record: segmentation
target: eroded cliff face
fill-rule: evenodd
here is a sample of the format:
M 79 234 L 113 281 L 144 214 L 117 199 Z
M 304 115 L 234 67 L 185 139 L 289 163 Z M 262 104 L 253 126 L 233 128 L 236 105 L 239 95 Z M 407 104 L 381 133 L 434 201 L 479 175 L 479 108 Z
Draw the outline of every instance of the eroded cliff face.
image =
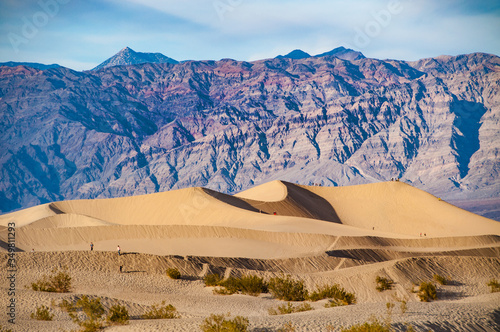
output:
M 77 72 L 64 68 L 49 69 L 42 71 L 26 67 L 0 67 L 0 209 L 5 212 L 53 200 L 136 195 L 192 186 L 202 186 L 231 193 L 274 179 L 281 179 L 303 184 L 350 185 L 398 178 L 446 199 L 497 197 L 500 192 L 500 57 L 475 53 L 453 57 L 441 57 L 411 62 L 372 59 L 344 60 L 331 56 L 295 60 L 286 58 L 263 60 L 250 63 L 231 60 L 186 62 L 178 64 L 148 64 L 112 67 L 88 72 Z

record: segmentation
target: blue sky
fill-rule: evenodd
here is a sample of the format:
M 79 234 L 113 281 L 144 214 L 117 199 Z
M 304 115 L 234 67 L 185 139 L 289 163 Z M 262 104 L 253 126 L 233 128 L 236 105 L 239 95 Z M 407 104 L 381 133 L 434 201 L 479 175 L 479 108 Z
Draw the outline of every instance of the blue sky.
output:
M 25 61 L 47 63 L 57 63 L 76 70 L 91 69 L 126 46 L 141 52 L 160 52 L 177 60 L 197 60 L 229 58 L 248 61 L 272 57 L 298 48 L 314 55 L 342 45 L 360 51 L 368 57 L 413 60 L 445 54 L 454 55 L 475 52 L 485 52 L 500 55 L 500 0 L 461 1 L 457 0 L 354 0 L 348 1 L 326 0 L 147 0 L 1 0 L 0 5 L 0 61 Z

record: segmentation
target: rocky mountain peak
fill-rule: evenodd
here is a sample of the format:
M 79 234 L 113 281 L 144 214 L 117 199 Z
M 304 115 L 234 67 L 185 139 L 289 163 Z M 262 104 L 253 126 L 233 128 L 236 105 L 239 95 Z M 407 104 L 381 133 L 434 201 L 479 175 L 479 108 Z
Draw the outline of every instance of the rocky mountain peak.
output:
M 351 60 L 349 61 L 364 59 L 365 57 L 362 53 L 357 51 L 340 46 L 330 51 L 326 52 L 316 55 L 314 56 L 317 57 L 332 56 L 345 60 Z
M 133 50 L 127 46 L 121 50 L 116 54 L 91 70 L 96 70 L 109 67 L 121 65 L 133 65 L 147 63 L 164 63 L 177 64 L 177 61 L 164 55 L 160 53 L 147 53 L 137 52 Z
M 275 58 L 281 59 L 280 58 L 296 59 L 295 60 L 307 58 L 311 57 L 311 55 L 299 49 L 295 49 L 297 50 L 294 50 L 285 55 L 280 55 Z

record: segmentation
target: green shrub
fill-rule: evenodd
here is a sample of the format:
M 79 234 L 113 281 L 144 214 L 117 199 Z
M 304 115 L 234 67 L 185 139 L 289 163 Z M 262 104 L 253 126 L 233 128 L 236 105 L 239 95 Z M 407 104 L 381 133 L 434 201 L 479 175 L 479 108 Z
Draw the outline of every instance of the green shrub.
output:
M 317 301 L 323 299 L 334 299 L 339 301 L 345 305 L 349 305 L 350 304 L 355 303 L 355 295 L 346 291 L 345 289 L 341 287 L 337 284 L 331 285 L 325 285 L 321 286 L 315 291 L 308 296 L 308 299 L 312 301 Z
M 247 318 L 241 316 L 237 316 L 233 319 L 225 319 L 226 316 L 229 317 L 229 315 L 218 315 L 212 314 L 205 319 L 203 323 L 200 327 L 203 332 L 247 332 L 249 322 Z
M 396 305 L 392 302 L 387 302 L 386 305 L 387 311 L 387 315 L 390 317 L 392 314 L 393 309 L 395 306 Z
M 288 275 L 285 277 L 275 277 L 270 279 L 268 286 L 270 293 L 276 298 L 281 300 L 290 301 L 304 301 L 308 296 L 308 291 L 304 288 L 304 284 L 302 280 L 294 280 Z
M 400 309 L 402 313 L 402 314 L 406 313 L 408 308 L 406 299 L 402 299 L 400 303 Z
M 105 311 L 100 298 L 90 299 L 85 295 L 76 302 L 75 309 L 81 309 L 86 316 L 87 319 L 81 320 L 74 311 L 69 312 L 69 316 L 72 318 L 75 323 L 82 327 L 82 331 L 87 332 L 92 332 L 100 330 L 103 326 L 103 322 L 102 317 L 104 315 Z
M 33 290 L 36 291 L 52 292 L 65 293 L 69 292 L 71 287 L 71 277 L 67 273 L 62 271 L 58 272 L 53 270 L 54 275 L 50 276 L 44 275 L 41 279 L 36 282 L 31 284 Z
M 75 305 L 71 302 L 67 301 L 68 300 L 64 299 L 56 306 L 59 306 L 61 309 L 62 310 L 67 312 L 69 312 L 67 313 L 76 311 L 76 309 Z
M 240 293 L 248 295 L 257 296 L 261 293 L 267 292 L 267 285 L 261 277 L 255 276 L 244 276 L 237 278 L 231 276 L 225 280 L 221 280 L 217 281 L 218 275 L 213 275 L 209 279 L 205 281 L 205 284 L 220 286 L 221 288 L 214 289 L 214 294 L 225 295 L 231 295 L 236 293 Z M 213 283 L 218 282 L 215 284 Z
M 153 304 L 151 310 L 148 311 L 144 314 L 142 316 L 143 319 L 173 319 L 180 318 L 180 316 L 177 311 L 177 310 L 173 305 L 169 304 L 170 305 L 165 305 L 165 301 L 162 301 L 162 303 L 158 305 Z
M 229 295 L 237 293 L 242 288 L 238 279 L 231 276 L 232 277 L 227 278 L 227 279 L 220 282 L 219 285 L 220 286 L 224 287 L 225 289 L 226 294 Z M 222 291 L 221 294 L 223 294 Z
M 491 287 L 491 293 L 498 292 L 500 292 L 500 283 L 495 279 L 491 279 L 487 285 L 490 287 Z
M 327 308 L 331 308 L 341 306 L 343 306 L 348 305 L 345 302 L 337 299 L 329 299 L 327 303 L 325 303 L 324 307 Z
M 357 324 L 353 325 L 348 328 L 343 328 L 342 327 L 341 332 L 389 332 L 391 331 L 390 326 L 390 324 L 384 324 L 377 319 L 372 317 L 370 320 L 370 322 L 366 322 L 361 324 Z
M 225 280 L 219 282 L 220 286 L 225 288 L 225 290 L 213 290 L 219 294 L 229 294 L 240 293 L 248 295 L 257 296 L 262 293 L 267 291 L 267 286 L 263 279 L 257 276 L 243 276 L 239 278 L 230 277 Z
M 125 325 L 129 323 L 129 314 L 127 308 L 124 306 L 117 305 L 113 305 L 110 309 L 107 318 L 108 323 L 113 324 L 121 325 Z
M 240 291 L 241 293 L 253 296 L 257 296 L 261 293 L 266 293 L 267 291 L 267 285 L 261 277 L 248 275 L 249 276 L 243 276 L 239 278 L 240 286 Z
M 204 277 L 204 281 L 206 286 L 218 286 L 220 283 L 222 279 L 221 278 L 218 274 L 209 274 Z
M 36 308 L 36 312 L 30 315 L 32 319 L 47 321 L 51 321 L 53 319 L 53 315 L 49 313 L 49 308 L 43 305 L 41 306 Z
M 227 288 L 221 287 L 215 287 L 213 290 L 213 294 L 218 295 L 231 295 L 236 293 L 233 291 L 228 290 Z
M 14 332 L 10 329 L 4 328 L 1 324 L 0 326 L 0 332 Z
M 437 293 L 436 288 L 434 284 L 430 282 L 422 282 L 420 285 L 419 291 L 417 294 L 421 301 L 425 302 L 429 302 L 432 300 L 436 300 L 437 298 Z
M 168 276 L 172 279 L 180 279 L 181 277 L 181 275 L 178 269 L 176 268 L 168 268 L 166 272 L 167 276 Z
M 449 281 L 450 280 L 448 280 L 444 277 L 440 275 L 436 274 L 435 273 L 433 277 L 435 281 L 442 285 L 447 285 Z
M 269 308 L 267 312 L 271 315 L 279 315 L 290 314 L 298 312 L 308 311 L 313 310 L 312 306 L 308 303 L 304 303 L 300 305 L 294 306 L 293 307 L 292 303 L 288 302 L 285 306 L 285 304 L 279 306 L 275 309 L 276 308 Z
M 383 290 L 388 290 L 392 289 L 393 285 L 393 280 L 378 276 L 376 278 L 376 282 L 377 284 L 376 289 L 380 292 L 385 291 Z

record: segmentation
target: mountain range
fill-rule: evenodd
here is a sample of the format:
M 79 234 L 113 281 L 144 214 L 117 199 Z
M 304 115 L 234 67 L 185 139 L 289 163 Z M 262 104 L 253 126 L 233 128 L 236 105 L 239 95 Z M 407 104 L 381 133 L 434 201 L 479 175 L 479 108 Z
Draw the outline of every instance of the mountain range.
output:
M 126 48 L 91 71 L 80 72 L 61 67 L 42 70 L 23 65 L 15 67 L 0 66 L 0 211 L 6 212 L 56 200 L 113 197 L 142 194 L 195 186 L 202 186 L 227 193 L 233 193 L 270 180 L 280 179 L 307 185 L 339 186 L 399 179 L 445 199 L 470 199 L 498 198 L 500 193 L 500 58 L 494 55 L 479 53 L 431 58 L 414 61 L 381 60 L 364 57 L 361 53 L 342 48 L 329 54 L 314 56 L 293 51 L 290 55 L 250 62 L 231 60 L 178 62 L 163 55 L 148 61 L 142 54 Z

